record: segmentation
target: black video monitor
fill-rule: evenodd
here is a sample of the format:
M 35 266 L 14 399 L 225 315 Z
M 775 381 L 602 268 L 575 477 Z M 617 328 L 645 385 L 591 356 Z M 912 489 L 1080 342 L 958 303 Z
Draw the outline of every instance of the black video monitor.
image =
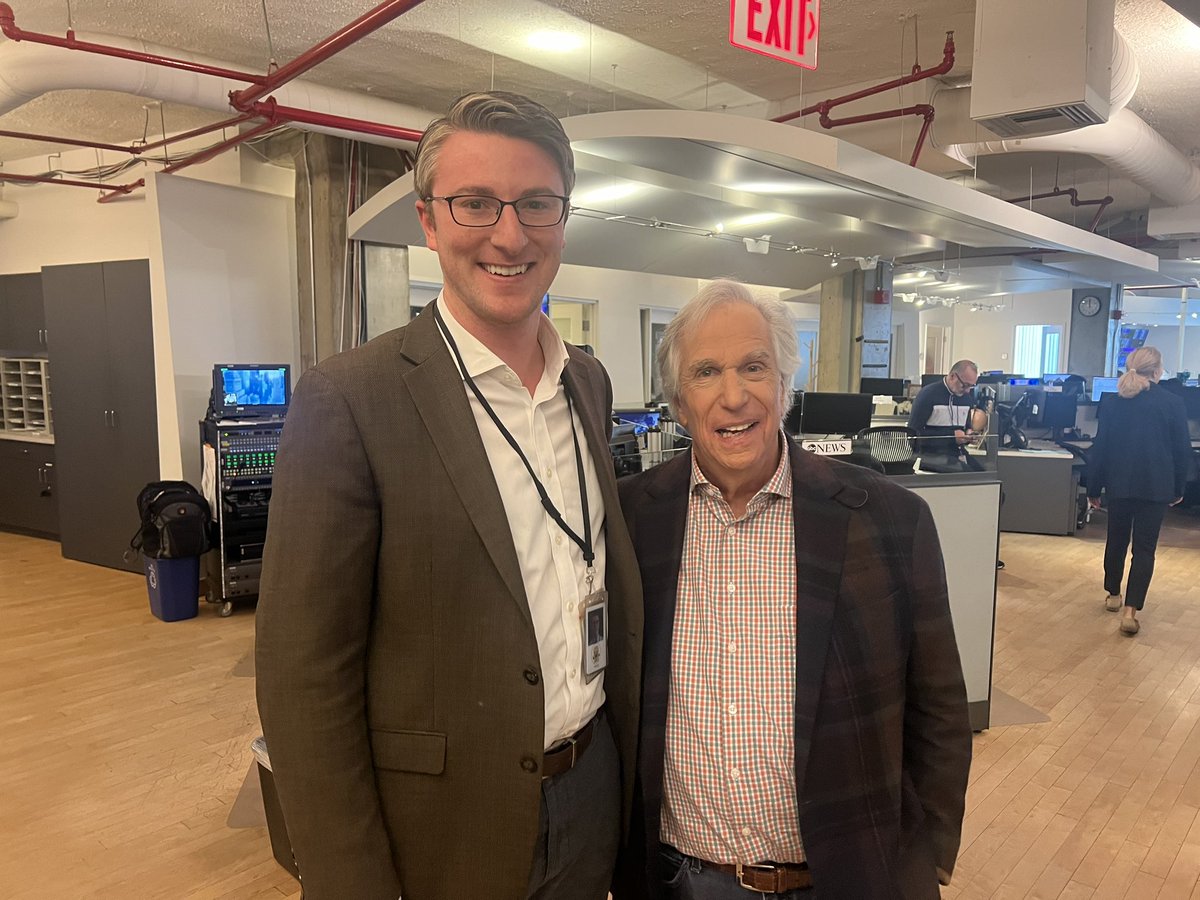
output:
M 1042 414 L 1042 425 L 1047 428 L 1066 429 L 1075 428 L 1077 413 L 1078 395 L 1071 393 L 1060 393 L 1046 392 L 1043 399 L 1044 407 Z
M 816 392 L 806 392 L 803 397 L 800 427 L 801 434 L 824 435 L 853 435 L 870 426 L 873 407 L 872 395 Z
M 214 413 L 219 417 L 260 417 L 281 416 L 285 414 L 290 400 L 290 364 L 217 364 L 213 370 L 213 391 L 212 396 Z
M 942 380 L 947 377 L 945 374 L 923 374 L 921 377 L 921 386 L 924 387 Z
M 999 372 L 989 372 L 978 375 L 977 384 L 991 385 L 1000 384 L 1007 384 L 1010 378 L 1014 377 L 1012 374 Z
M 793 394 L 793 401 L 791 406 L 784 418 L 783 425 L 785 431 L 789 434 L 795 436 L 800 435 L 801 423 L 801 412 L 804 396 L 804 392 L 796 390 Z
M 904 379 L 871 377 L 862 377 L 860 381 L 859 393 L 873 395 L 887 395 L 895 397 L 903 397 L 905 390 L 905 384 Z

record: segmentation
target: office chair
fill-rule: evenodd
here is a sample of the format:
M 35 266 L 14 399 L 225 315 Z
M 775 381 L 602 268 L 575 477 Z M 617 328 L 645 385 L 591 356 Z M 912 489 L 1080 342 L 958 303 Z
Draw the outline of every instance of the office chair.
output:
M 905 426 L 877 426 L 864 429 L 856 435 L 856 440 L 865 443 L 871 455 L 882 464 L 886 474 L 912 474 L 917 454 L 912 439 L 917 436 L 914 430 Z

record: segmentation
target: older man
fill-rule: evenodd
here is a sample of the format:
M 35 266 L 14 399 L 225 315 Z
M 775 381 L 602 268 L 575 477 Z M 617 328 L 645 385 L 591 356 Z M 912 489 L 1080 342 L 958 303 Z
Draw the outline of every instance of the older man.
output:
M 929 510 L 920 498 L 871 472 L 802 451 L 780 429 L 796 364 L 794 325 L 782 303 L 755 297 L 735 282 L 715 282 L 685 306 L 668 328 L 658 356 L 665 395 L 693 440 L 692 452 L 620 483 L 622 503 L 642 572 L 645 600 L 644 687 L 635 821 L 644 830 L 625 864 L 616 897 L 750 900 L 762 894 L 790 898 L 936 898 L 953 869 L 960 838 L 971 746 L 966 697 L 948 603 L 938 540 Z
M 923 387 L 913 402 L 908 425 L 919 435 L 918 455 L 924 458 L 922 467 L 931 471 L 961 471 L 972 467 L 964 448 L 971 438 L 971 413 L 974 403 L 970 395 L 978 380 L 978 367 L 972 360 L 963 359 L 954 363 L 948 375 L 941 379 Z
M 465 96 L 428 129 L 419 147 L 415 174 L 420 220 L 445 276 L 441 296 L 412 323 L 320 364 L 299 382 L 280 448 L 257 621 L 259 706 L 284 816 L 308 900 L 447 900 L 469 896 L 494 900 L 604 900 L 610 884 L 623 811 L 631 805 L 639 680 L 641 614 L 636 562 L 617 507 L 616 478 L 608 448 L 612 388 L 600 363 L 564 343 L 539 308 L 559 267 L 574 173 L 570 143 L 552 112 L 523 96 L 493 91 Z

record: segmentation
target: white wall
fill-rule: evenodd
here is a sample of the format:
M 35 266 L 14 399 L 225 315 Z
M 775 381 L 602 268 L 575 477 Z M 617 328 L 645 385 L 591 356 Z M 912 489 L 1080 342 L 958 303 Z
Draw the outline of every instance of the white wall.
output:
M 211 388 L 214 363 L 290 363 L 296 376 L 299 364 L 298 309 L 293 205 L 290 199 L 262 192 L 162 174 L 152 177 L 150 199 L 156 226 L 151 239 L 160 266 L 152 266 L 160 457 L 163 478 L 184 478 L 199 484 L 200 472 L 197 421 L 204 417 Z
M 1064 366 L 1069 352 L 1072 291 L 1066 290 L 1010 295 L 990 299 L 991 303 L 1004 304 L 1002 310 L 971 312 L 961 305 L 952 308 L 954 331 L 952 341 L 954 359 L 970 358 L 983 370 L 1011 371 L 1015 326 L 1029 324 L 1056 325 L 1062 328 L 1062 359 Z

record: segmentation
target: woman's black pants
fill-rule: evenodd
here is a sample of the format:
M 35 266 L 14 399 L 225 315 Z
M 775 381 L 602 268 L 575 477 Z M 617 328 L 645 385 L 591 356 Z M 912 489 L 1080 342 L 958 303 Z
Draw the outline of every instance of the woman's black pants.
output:
M 1167 506 L 1165 502 L 1126 498 L 1109 498 L 1107 502 L 1108 524 L 1104 563 L 1104 585 L 1110 595 L 1121 594 L 1126 555 L 1132 535 L 1132 558 L 1124 594 L 1124 604 L 1142 610 L 1153 573 L 1156 547 Z

